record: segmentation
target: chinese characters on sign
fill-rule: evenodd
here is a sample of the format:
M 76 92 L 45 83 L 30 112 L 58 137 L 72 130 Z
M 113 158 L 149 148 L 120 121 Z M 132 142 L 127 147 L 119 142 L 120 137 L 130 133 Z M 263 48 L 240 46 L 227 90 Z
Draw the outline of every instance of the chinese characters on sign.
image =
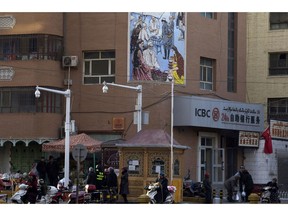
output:
M 270 120 L 270 128 L 271 136 L 272 138 L 288 140 L 288 122 L 274 120 Z
M 239 146 L 252 147 L 258 147 L 259 145 L 259 137 L 260 137 L 259 133 L 255 132 L 249 132 L 243 131 L 239 131 Z

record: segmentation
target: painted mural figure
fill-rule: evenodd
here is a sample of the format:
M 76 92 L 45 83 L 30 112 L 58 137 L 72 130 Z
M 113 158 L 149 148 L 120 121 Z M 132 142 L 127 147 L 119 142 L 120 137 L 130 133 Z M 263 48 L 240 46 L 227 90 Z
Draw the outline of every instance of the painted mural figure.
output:
M 133 68 L 133 79 L 136 80 L 153 80 L 151 75 L 151 71 L 149 67 L 146 63 L 143 57 L 143 55 L 144 41 L 140 39 L 140 40 L 137 41 L 137 45 L 135 50 L 133 54 L 133 60 L 132 58 Z
M 185 38 L 185 19 L 184 12 L 178 12 L 177 17 L 176 24 L 176 28 L 179 29 L 180 33 L 178 38 L 179 42 L 180 40 L 184 40 Z
M 163 59 L 169 59 L 170 55 L 170 51 L 172 47 L 173 43 L 173 38 L 174 30 L 171 29 L 172 23 L 169 22 L 169 26 L 168 24 L 165 17 L 163 17 L 161 21 L 162 21 L 162 42 L 164 49 L 164 55 Z M 174 27 L 174 22 L 173 25 Z
M 137 45 L 137 41 L 139 37 L 139 33 L 140 33 L 142 26 L 141 28 L 141 24 L 138 24 L 132 31 L 130 42 L 130 53 L 134 53 L 133 52 L 135 49 Z
M 156 17 L 152 16 L 150 21 L 149 22 L 149 27 L 148 27 L 150 34 L 151 37 L 158 37 L 159 33 L 160 26 L 158 21 Z
M 148 43 L 148 48 L 143 51 L 143 57 L 146 63 L 150 68 L 151 69 L 160 69 L 160 66 L 158 62 L 157 56 L 155 52 L 153 43 L 154 42 L 150 41 Z
M 143 23 L 142 27 L 139 33 L 138 39 L 140 39 L 144 41 L 144 45 L 145 44 L 147 45 L 149 38 L 149 36 L 147 28 L 147 24 L 145 23 Z

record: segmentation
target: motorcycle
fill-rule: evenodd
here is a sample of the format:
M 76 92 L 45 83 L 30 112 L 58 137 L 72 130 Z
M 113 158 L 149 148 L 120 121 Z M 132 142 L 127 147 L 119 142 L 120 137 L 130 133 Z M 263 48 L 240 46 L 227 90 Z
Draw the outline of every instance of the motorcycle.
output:
M 277 188 L 276 187 L 266 186 L 264 187 L 263 187 L 261 191 L 262 193 L 261 192 L 260 202 L 263 203 L 281 203 L 281 201 L 279 197 L 279 193 Z
M 204 193 L 203 183 L 201 182 L 195 182 L 195 183 L 191 180 L 190 179 L 188 180 L 183 181 L 183 196 L 188 197 L 193 197 L 197 196 L 201 197 L 205 197 L 205 191 Z
M 47 189 L 47 193 L 45 194 L 39 194 L 39 190 L 38 193 L 38 199 L 36 200 L 36 204 L 54 204 L 62 202 L 64 200 L 62 192 L 57 189 L 56 187 L 52 186 L 48 186 Z M 15 192 L 11 198 L 11 202 L 17 204 L 27 204 L 29 203 L 29 199 L 27 195 L 27 190 L 29 186 L 26 184 L 20 184 L 19 186 L 19 190 Z
M 28 185 L 24 184 L 20 184 L 19 186 L 19 190 L 14 193 L 11 198 L 11 202 L 14 203 L 18 204 L 22 204 L 25 202 L 22 199 L 27 192 Z
M 155 182 L 157 183 L 152 183 L 148 186 L 143 189 L 146 189 L 147 191 L 146 195 L 148 196 L 150 200 L 149 203 L 152 204 L 156 204 L 157 202 L 155 198 L 155 197 L 157 193 L 157 189 L 160 187 L 161 187 L 159 182 Z M 165 201 L 162 203 L 166 204 L 170 204 L 174 203 L 174 194 L 176 190 L 176 187 L 174 186 L 167 186 L 168 191 L 168 195 L 166 197 Z

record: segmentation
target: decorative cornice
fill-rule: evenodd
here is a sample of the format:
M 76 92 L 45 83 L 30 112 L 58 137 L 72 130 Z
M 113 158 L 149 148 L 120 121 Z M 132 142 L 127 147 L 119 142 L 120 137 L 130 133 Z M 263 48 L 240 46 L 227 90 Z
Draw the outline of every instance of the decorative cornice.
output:
M 6 16 L 0 16 L 0 29 L 11 29 L 15 26 L 16 22 L 16 20 L 13 16 L 9 15 L 4 15 Z
M 13 68 L 12 67 L 0 66 L 0 81 L 11 81 L 13 79 L 15 72 Z

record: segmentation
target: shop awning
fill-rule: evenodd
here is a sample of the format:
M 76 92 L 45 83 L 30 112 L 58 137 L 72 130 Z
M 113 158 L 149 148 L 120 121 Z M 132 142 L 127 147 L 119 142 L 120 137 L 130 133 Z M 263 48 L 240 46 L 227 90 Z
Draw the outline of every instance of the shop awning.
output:
M 88 153 L 93 153 L 101 151 L 101 145 L 102 141 L 97 140 L 84 133 L 80 133 L 82 134 L 72 135 L 70 137 L 70 152 L 72 151 L 74 147 L 78 144 L 80 144 L 84 145 L 87 149 Z M 57 152 L 64 153 L 65 151 L 65 138 L 60 140 L 59 140 L 43 144 L 42 147 L 42 151 L 45 152 Z

